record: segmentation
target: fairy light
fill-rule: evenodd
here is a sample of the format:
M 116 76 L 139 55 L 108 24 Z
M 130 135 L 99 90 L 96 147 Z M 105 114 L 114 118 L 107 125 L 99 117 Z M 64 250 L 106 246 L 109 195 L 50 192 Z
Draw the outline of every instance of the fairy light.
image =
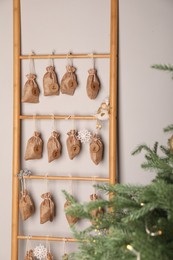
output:
M 136 257 L 136 260 L 140 260 L 140 253 L 134 249 L 131 245 L 127 245 L 127 249 L 133 253 L 135 256 L 136 254 L 137 259 Z
M 150 231 L 148 227 L 147 228 L 147 224 L 145 227 L 146 233 L 153 237 L 162 235 L 162 230 L 159 230 L 155 232 Z

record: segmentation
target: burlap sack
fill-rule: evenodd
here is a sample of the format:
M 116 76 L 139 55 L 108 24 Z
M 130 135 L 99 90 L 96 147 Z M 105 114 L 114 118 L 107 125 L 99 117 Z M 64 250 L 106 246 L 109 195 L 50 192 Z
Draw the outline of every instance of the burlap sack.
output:
M 43 81 L 44 95 L 46 96 L 59 95 L 59 85 L 57 79 L 57 75 L 55 71 L 55 67 L 53 66 L 49 66 L 45 69 L 48 71 L 44 74 Z
M 25 160 L 40 159 L 42 157 L 43 143 L 42 138 L 41 140 L 40 133 L 36 131 L 35 131 L 33 136 L 28 140 L 24 158 Z
M 69 225 L 73 225 L 78 222 L 79 219 L 77 217 L 69 215 L 70 214 L 65 213 L 67 221 L 68 221 Z M 73 204 L 68 200 L 67 199 L 64 205 L 64 210 L 65 210 Z
M 76 130 L 71 130 L 67 133 L 68 137 L 66 141 L 67 148 L 69 157 L 71 160 L 80 153 L 81 148 L 81 144 L 80 140 L 77 139 L 76 135 L 76 133 L 77 135 Z
M 103 144 L 100 136 L 96 134 L 94 134 L 91 140 L 90 147 L 90 156 L 93 162 L 97 165 L 102 161 L 103 157 Z
M 77 77 L 75 73 L 76 70 L 75 67 L 69 65 L 67 66 L 66 67 L 67 72 L 64 75 L 61 81 L 61 88 L 60 86 L 61 92 L 62 94 L 73 95 L 77 86 Z
M 53 255 L 49 252 L 48 251 L 46 258 L 46 260 L 53 260 Z
M 27 79 L 28 79 L 25 84 L 24 87 L 24 91 L 22 99 L 22 102 L 31 103 L 38 103 L 39 101 L 39 93 L 40 93 L 38 85 L 36 82 L 36 75 L 31 73 L 27 75 L 26 74 Z
M 61 154 L 61 151 L 62 147 L 59 139 L 60 135 L 60 134 L 54 131 L 53 131 L 51 136 L 48 141 L 47 146 L 48 158 L 48 162 L 52 162 L 54 160 L 59 158 Z
M 68 260 L 68 254 L 65 253 L 62 257 L 62 260 Z
M 34 260 L 34 255 L 33 250 L 29 250 L 28 252 L 27 250 L 24 260 Z
M 30 196 L 29 195 L 27 190 L 25 190 L 21 192 L 21 197 L 19 201 L 19 207 L 22 218 L 23 222 L 24 221 L 30 217 L 34 212 L 34 205 L 32 200 Z
M 54 216 L 54 203 L 51 198 L 51 193 L 49 192 L 42 194 L 41 197 L 42 198 L 44 199 L 40 206 L 40 223 L 43 224 L 48 221 L 51 221 L 52 223 Z
M 100 207 L 97 209 L 93 209 L 90 213 L 92 217 L 91 223 L 94 225 L 96 224 L 96 221 L 99 216 L 99 215 L 104 213 L 104 209 Z M 91 193 L 90 198 L 91 201 L 95 201 L 99 199 L 97 195 L 96 194 L 92 194 Z
M 86 88 L 88 97 L 91 99 L 95 99 L 97 96 L 99 92 L 100 88 L 100 84 L 97 74 L 97 70 L 95 69 L 92 69 L 88 70 L 89 75 L 87 80 L 87 84 Z

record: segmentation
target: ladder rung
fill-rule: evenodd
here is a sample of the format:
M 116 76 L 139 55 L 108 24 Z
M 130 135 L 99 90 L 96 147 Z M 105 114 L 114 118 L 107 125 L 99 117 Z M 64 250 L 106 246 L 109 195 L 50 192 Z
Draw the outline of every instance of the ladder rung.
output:
M 90 115 L 83 116 L 85 115 L 20 115 L 19 118 L 23 120 L 24 119 L 65 119 L 69 120 L 67 119 L 83 120 L 94 120 L 98 119 L 94 116 Z
M 70 242 L 78 242 L 78 240 L 74 238 L 66 237 L 58 237 L 42 236 L 27 236 L 19 235 L 18 234 L 17 239 L 24 240 L 43 240 L 54 241 L 65 242 L 63 241 Z
M 88 181 L 109 182 L 110 179 L 109 178 L 97 177 L 95 176 L 91 177 L 75 176 L 53 176 L 37 175 L 31 175 L 27 176 L 23 176 L 23 178 L 28 179 L 39 179 L 37 180 L 41 179 L 54 180 L 66 180 L 83 181 Z
M 20 54 L 19 59 L 23 60 L 21 59 L 51 59 L 49 58 L 54 59 L 58 59 L 75 58 L 75 59 L 82 58 L 110 58 L 111 55 L 109 54 L 103 54 L 105 53 L 97 54 L 93 54 L 89 53 L 91 54 L 55 54 L 51 55 L 47 54 L 38 55 L 32 54 L 34 55 L 21 55 Z

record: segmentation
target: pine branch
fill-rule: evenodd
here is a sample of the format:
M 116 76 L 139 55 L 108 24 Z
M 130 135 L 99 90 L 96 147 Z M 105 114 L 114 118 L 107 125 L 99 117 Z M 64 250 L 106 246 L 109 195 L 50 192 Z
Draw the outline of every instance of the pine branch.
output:
M 70 201 L 73 205 L 73 203 L 77 203 L 77 202 L 74 197 L 64 190 L 61 191 L 64 193 L 66 200 Z
M 156 69 L 160 70 L 172 72 L 173 70 L 173 66 L 169 64 L 168 65 L 164 64 L 155 64 L 150 67 Z
M 148 152 L 152 152 L 152 151 L 147 145 L 143 144 L 144 145 L 140 145 L 132 152 L 132 156 L 133 155 L 139 154 L 142 150 L 144 150 Z
M 170 125 L 164 128 L 164 132 L 173 132 L 173 125 Z

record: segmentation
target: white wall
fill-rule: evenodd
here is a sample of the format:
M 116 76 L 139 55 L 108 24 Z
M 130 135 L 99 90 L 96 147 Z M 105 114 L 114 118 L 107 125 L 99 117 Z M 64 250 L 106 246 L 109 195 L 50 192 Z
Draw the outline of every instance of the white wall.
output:
M 157 140 L 164 145 L 169 137 L 163 134 L 162 128 L 171 123 L 171 112 L 173 91 L 171 75 L 166 73 L 153 70 L 149 67 L 154 63 L 172 63 L 171 57 L 173 42 L 171 25 L 173 21 L 173 4 L 171 0 L 140 0 L 120 0 L 119 7 L 119 118 L 119 137 L 120 179 L 122 183 L 149 183 L 152 177 L 151 173 L 143 172 L 139 166 L 143 159 L 143 155 L 133 157 L 129 154 L 137 145 L 144 142 L 151 145 Z M 27 54 L 32 49 L 40 53 L 46 53 L 51 52 L 53 47 L 59 53 L 69 51 L 69 37 L 70 39 L 70 49 L 74 52 L 105 52 L 109 51 L 107 28 L 109 0 L 84 1 L 86 17 L 78 9 L 80 1 L 46 1 L 29 1 L 23 0 L 23 26 L 22 30 L 23 36 L 22 51 Z M 0 152 L 0 207 L 1 211 L 0 220 L 0 258 L 10 259 L 11 209 L 11 175 L 12 153 L 12 115 L 13 111 L 12 100 L 12 0 L 0 0 L 0 36 L 1 42 L 0 55 L 1 59 L 0 96 L 1 119 L 0 140 L 1 147 Z M 63 17 L 65 10 L 68 17 L 73 21 L 70 26 L 76 37 L 71 37 L 66 33 L 69 26 L 66 19 L 50 28 L 43 19 L 40 28 L 35 25 L 44 17 L 51 15 L 58 21 Z M 84 84 L 85 72 L 90 65 L 90 61 L 76 61 L 75 64 L 78 69 L 81 84 Z M 100 72 L 102 83 L 107 84 L 108 65 L 107 61 L 97 61 L 98 71 Z M 41 76 L 47 63 L 37 61 L 36 65 L 38 76 L 38 81 L 41 82 Z M 39 126 L 41 131 L 45 127 L 44 137 L 47 138 L 51 129 L 51 123 L 47 122 Z M 57 70 L 61 79 L 64 70 L 65 62 L 56 61 Z M 28 129 L 24 138 L 27 139 L 32 132 L 32 123 L 26 122 L 23 129 Z M 96 110 L 98 102 L 108 93 L 104 89 L 95 105 L 89 106 L 90 112 Z M 82 21 L 85 29 L 85 37 L 77 38 L 82 33 L 80 24 L 75 22 L 77 18 Z M 41 97 L 42 106 L 37 108 L 37 112 L 48 108 L 48 103 Z M 70 2 L 70 11 L 74 7 L 73 12 L 68 13 L 62 3 Z M 55 2 L 61 4 L 53 9 L 51 13 L 47 13 L 48 5 L 55 6 Z M 28 65 L 25 61 L 23 67 L 23 81 L 27 71 Z M 23 106 L 23 113 L 29 113 L 31 107 Z M 64 30 L 64 38 L 59 37 L 63 26 Z M 82 95 L 82 88 L 80 93 L 76 94 L 78 99 Z M 41 27 L 46 30 L 39 36 Z M 106 137 L 107 133 L 105 128 L 102 136 Z M 34 190 L 36 184 L 32 183 L 30 187 Z M 57 126 L 62 132 L 63 124 Z M 49 107 L 50 113 L 54 112 L 53 107 Z M 38 10 L 42 8 L 42 12 L 38 16 Z M 107 167 L 105 163 L 101 175 Z M 65 101 L 65 96 L 61 99 L 60 103 Z M 32 15 L 32 20 L 28 20 L 29 15 Z M 31 166 L 31 164 L 22 163 L 26 166 Z M 43 168 L 47 164 L 43 164 L 39 171 Z M 71 111 L 66 107 L 67 114 Z M 52 32 L 53 36 L 56 41 L 52 41 Z M 69 126 L 65 126 L 65 133 Z M 93 13 L 97 14 L 91 19 Z M 32 33 L 35 38 L 30 38 Z M 32 32 L 28 29 L 32 26 Z M 53 165 L 50 171 L 54 171 Z M 78 111 L 77 105 L 74 110 Z M 92 10 L 93 1 L 95 4 Z M 93 125 L 89 125 L 91 130 Z M 88 40 L 92 37 L 92 41 Z

